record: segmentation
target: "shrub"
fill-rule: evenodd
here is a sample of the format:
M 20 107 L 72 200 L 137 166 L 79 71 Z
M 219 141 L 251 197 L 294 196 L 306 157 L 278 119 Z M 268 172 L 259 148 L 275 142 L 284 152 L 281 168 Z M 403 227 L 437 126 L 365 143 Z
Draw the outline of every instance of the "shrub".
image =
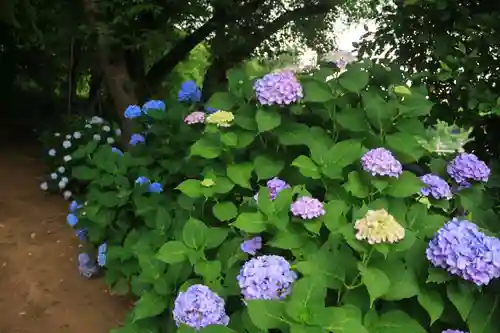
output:
M 401 71 L 367 63 L 354 63 L 340 75 L 327 68 L 295 78 L 293 73 L 274 74 L 260 78 L 247 77 L 243 71 L 233 70 L 228 74 L 229 90 L 212 95 L 206 106 L 220 111 L 207 115 L 198 110 L 194 87 L 179 94 L 180 101 L 133 114 L 143 139 L 121 156 L 104 146 L 90 153 L 87 166 L 79 168 L 74 177 L 90 182 L 85 202 L 78 212 L 77 228 L 87 228 L 89 245 L 100 246 L 98 262 L 105 268 L 105 279 L 115 293 L 132 293 L 139 298 L 120 332 L 252 332 L 335 332 L 364 333 L 468 331 L 472 333 L 496 332 L 498 312 L 494 286 L 488 282 L 500 276 L 499 241 L 489 234 L 500 230 L 483 185 L 490 173 L 486 165 L 463 151 L 450 163 L 429 133 L 423 124 L 432 107 L 424 88 L 402 85 L 405 78 Z M 462 149 L 459 143 L 453 141 L 451 152 Z M 456 134 L 439 133 L 439 138 Z M 254 83 L 260 95 L 255 97 Z

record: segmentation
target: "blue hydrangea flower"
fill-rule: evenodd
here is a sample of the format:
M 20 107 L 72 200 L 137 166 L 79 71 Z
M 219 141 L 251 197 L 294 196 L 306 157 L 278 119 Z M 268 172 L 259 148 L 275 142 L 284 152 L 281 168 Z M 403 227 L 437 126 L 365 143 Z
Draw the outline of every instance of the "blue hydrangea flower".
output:
M 434 266 L 442 268 L 446 270 L 451 274 L 459 276 L 464 279 L 472 282 L 479 286 L 488 284 L 493 279 L 500 277 L 500 239 L 488 236 L 479 231 L 476 225 L 466 220 L 461 220 L 454 218 L 443 226 L 429 243 L 426 253 L 428 259 Z
M 369 151 L 361 158 L 362 168 L 373 176 L 381 176 L 398 177 L 403 173 L 402 165 L 393 155 L 390 151 L 384 148 L 377 148 Z
M 194 81 L 190 80 L 183 83 L 182 84 L 178 93 L 178 101 L 181 102 L 199 102 L 201 98 L 201 90 L 199 89 Z
M 477 156 L 473 154 L 465 153 L 461 153 L 452 161 L 448 164 L 447 169 L 448 174 L 459 184 L 463 184 L 472 181 L 487 182 L 490 174 L 490 169 L 483 161 L 479 160 Z
M 163 192 L 163 185 L 158 182 L 154 182 L 149 185 L 149 192 L 154 193 L 159 193 Z
M 205 106 L 204 109 L 207 114 L 212 114 L 218 111 L 219 111 L 219 110 L 209 106 Z
M 106 243 L 102 243 L 98 248 L 98 252 L 97 261 L 98 265 L 102 267 L 106 265 L 106 261 L 107 245 Z
M 179 293 L 174 303 L 173 316 L 177 326 L 184 324 L 198 331 L 202 328 L 212 325 L 220 325 L 227 326 L 229 322 L 229 318 L 226 314 L 225 309 L 225 303 L 223 299 L 204 285 L 197 284 L 191 286 L 184 292 L 179 292 Z
M 137 105 L 129 105 L 126 109 L 124 113 L 124 117 L 128 119 L 132 119 L 140 117 L 142 113 L 141 108 Z
M 449 200 L 452 196 L 451 189 L 449 185 L 445 180 L 438 176 L 433 174 L 427 174 L 419 178 L 426 186 L 421 189 L 420 193 L 425 197 L 431 196 L 436 199 L 441 200 L 439 199 L 444 199 Z
M 148 111 L 151 109 L 155 109 L 163 111 L 166 109 L 165 103 L 163 101 L 159 100 L 150 100 L 143 105 L 142 109 L 145 114 L 148 114 Z
M 74 227 L 78 222 L 78 218 L 75 214 L 71 213 L 67 215 L 67 223 L 72 227 Z
M 75 234 L 80 241 L 85 241 L 88 233 L 88 230 L 84 228 L 80 229 L 77 229 L 75 232 Z
M 93 276 L 98 273 L 98 268 L 93 261 L 92 261 L 87 253 L 80 253 L 78 257 L 79 266 L 78 267 L 79 271 L 81 275 L 87 278 L 91 278 Z
M 78 204 L 79 203 L 75 200 L 73 200 L 70 204 L 69 208 L 69 212 L 73 213 L 77 211 L 78 209 L 82 208 L 82 205 Z
M 149 183 L 150 181 L 147 177 L 141 176 L 136 179 L 135 183 L 141 185 Z
M 291 266 L 283 257 L 275 255 L 265 255 L 253 258 L 246 262 L 241 269 L 237 279 L 242 295 L 245 300 L 265 299 L 270 300 L 284 299 L 291 291 L 292 285 L 297 278 L 297 274 L 291 270 Z
M 286 70 L 267 74 L 260 79 L 256 80 L 254 84 L 254 88 L 256 93 L 256 96 L 260 104 L 265 105 L 278 105 L 282 106 L 291 104 L 296 102 L 303 98 L 303 90 L 301 85 L 292 71 Z
M 145 141 L 145 137 L 143 135 L 139 134 L 132 134 L 129 143 L 134 146 L 140 143 L 146 142 Z
M 262 247 L 262 238 L 258 236 L 248 240 L 247 240 L 241 243 L 240 247 L 241 251 L 242 251 L 248 254 L 255 255 L 257 251 L 261 249 Z
M 112 149 L 112 152 L 117 154 L 121 156 L 125 155 L 124 154 L 123 151 L 122 151 L 119 149 L 115 147 L 110 148 Z

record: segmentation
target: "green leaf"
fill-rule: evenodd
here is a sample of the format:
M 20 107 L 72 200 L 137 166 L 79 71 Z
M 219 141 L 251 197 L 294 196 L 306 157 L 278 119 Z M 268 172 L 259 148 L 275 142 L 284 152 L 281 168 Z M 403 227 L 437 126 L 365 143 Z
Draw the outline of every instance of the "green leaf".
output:
M 187 257 L 188 252 L 189 254 L 189 250 L 185 244 L 179 241 L 171 241 L 164 244 L 158 251 L 156 255 L 156 258 L 166 263 L 171 264 L 183 262 Z
M 353 132 L 369 132 L 370 128 L 364 113 L 362 110 L 356 109 L 349 109 L 349 110 L 336 113 L 333 120 L 339 123 L 341 127 Z
M 417 193 L 421 190 L 424 185 L 420 179 L 414 174 L 408 171 L 404 171 L 397 179 L 391 179 L 388 187 L 384 191 L 385 194 L 398 198 L 404 198 L 408 197 Z
M 419 286 L 417 278 L 413 270 L 408 268 L 401 260 L 395 259 L 388 259 L 383 261 L 379 261 L 373 264 L 373 266 L 385 273 L 390 281 L 390 287 L 382 297 L 385 300 L 393 301 L 410 298 L 416 296 L 419 292 Z
M 199 180 L 193 179 L 187 179 L 176 187 L 175 189 L 180 190 L 182 193 L 191 198 L 198 198 L 203 196 L 203 188 Z
M 328 84 L 314 80 L 308 79 L 302 81 L 302 86 L 304 93 L 304 101 L 309 102 L 324 103 L 333 99 L 334 97 Z
M 341 333 L 370 333 L 363 325 L 361 319 L 361 311 L 354 306 L 350 305 L 346 305 L 341 307 L 329 307 L 317 312 L 318 320 L 319 322 L 323 322 L 322 326 L 330 332 Z
M 237 332 L 227 326 L 219 325 L 210 325 L 203 328 L 198 332 L 201 333 L 235 333 Z
M 206 237 L 206 242 L 205 247 L 206 249 L 210 249 L 215 248 L 222 244 L 227 237 L 230 231 L 226 228 L 211 227 L 207 230 Z
M 193 249 L 200 249 L 204 247 L 208 228 L 204 223 L 194 218 L 190 218 L 186 223 L 183 228 L 182 233 L 182 237 L 184 244 Z
M 252 174 L 253 169 L 253 165 L 250 163 L 243 163 L 241 164 L 231 164 L 227 166 L 227 174 L 228 178 L 236 184 L 244 188 L 253 189 L 250 183 L 250 179 Z
M 399 107 L 399 112 L 407 117 L 415 117 L 424 116 L 428 115 L 431 111 L 434 103 L 427 99 L 425 95 L 419 93 L 412 89 L 412 94 L 405 97 L 402 101 Z
M 237 216 L 238 212 L 236 205 L 231 202 L 227 201 L 228 202 L 220 202 L 213 206 L 212 212 L 217 219 L 221 221 L 228 221 L 232 219 Z
M 378 269 L 374 268 L 365 267 L 359 264 L 358 263 L 358 268 L 360 272 L 362 279 L 363 283 L 367 289 L 370 296 L 370 306 L 372 306 L 375 300 L 379 298 L 389 291 L 391 284 L 390 280 L 386 274 L 382 271 Z
M 221 145 L 206 138 L 203 137 L 197 141 L 191 146 L 190 151 L 191 156 L 199 156 L 208 159 L 213 159 L 218 157 L 222 152 Z
M 135 305 L 133 312 L 133 320 L 136 321 L 142 319 L 156 316 L 162 313 L 167 307 L 167 299 L 159 295 L 154 292 L 147 292 L 142 295 Z
M 260 329 L 267 330 L 280 327 L 283 323 L 282 317 L 284 313 L 284 302 L 280 301 L 272 300 L 251 300 L 247 302 L 247 307 L 248 313 L 254 325 Z
M 220 261 L 201 261 L 195 265 L 195 270 L 194 270 L 196 274 L 201 275 L 206 283 L 210 283 L 215 281 L 220 277 L 221 273 L 222 266 Z
M 406 86 L 402 85 L 397 85 L 399 86 L 394 86 L 393 89 L 394 93 L 401 95 L 411 95 L 411 93 L 410 89 Z
M 97 169 L 88 167 L 89 166 L 82 165 L 81 166 L 77 166 L 73 167 L 72 172 L 72 176 L 77 179 L 81 180 L 88 181 L 95 179 L 99 176 L 99 172 Z
M 314 179 L 320 179 L 321 177 L 319 170 L 316 164 L 308 157 L 304 155 L 300 155 L 293 161 L 292 161 L 291 165 L 296 167 L 299 168 L 300 173 L 306 177 L 308 177 Z
M 369 73 L 361 68 L 359 67 L 351 67 L 343 73 L 342 73 L 338 79 L 340 85 L 347 90 L 351 92 L 358 93 L 365 88 L 369 81 Z
M 266 224 L 263 215 L 259 212 L 252 213 L 244 212 L 239 215 L 235 221 L 231 225 L 243 231 L 250 233 L 260 233 L 266 229 Z
M 298 123 L 284 123 L 277 131 L 278 138 L 281 144 L 286 146 L 307 145 L 307 139 L 309 135 L 310 137 L 311 129 L 307 125 Z
M 256 113 L 255 118 L 257 126 L 259 132 L 266 132 L 274 129 L 281 125 L 281 115 L 274 110 L 270 110 L 258 109 Z
M 226 92 L 217 92 L 211 96 L 207 102 L 206 105 L 210 107 L 214 108 L 218 110 L 223 110 L 228 111 L 237 105 L 237 101 L 235 97 L 230 93 Z
M 301 247 L 308 239 L 297 233 L 286 231 L 279 231 L 271 241 L 266 244 L 270 246 L 283 249 L 297 249 Z
M 471 310 L 467 319 L 467 324 L 469 329 L 469 333 L 497 333 L 500 326 L 499 303 L 499 298 L 498 294 L 494 295 L 488 294 L 483 294 L 475 303 Z
M 346 220 L 343 218 L 349 209 L 345 201 L 337 200 L 332 200 L 327 202 L 324 206 L 326 213 L 321 219 L 322 219 L 325 225 L 330 231 L 334 233 L 339 232 L 341 227 L 345 225 Z
M 404 312 L 397 310 L 392 310 L 381 315 L 379 319 L 369 332 L 372 333 L 400 333 L 404 332 L 413 333 L 427 333 L 425 329 L 414 319 Z
M 460 283 L 459 285 L 451 284 L 447 285 L 447 295 L 451 302 L 455 307 L 461 316 L 464 321 L 466 321 L 473 306 L 475 302 L 475 297 L 473 289 L 464 284 Z
M 444 309 L 444 303 L 442 298 L 439 292 L 432 290 L 428 290 L 422 289 L 417 298 L 420 305 L 426 310 L 429 315 L 430 319 L 430 323 L 431 325 L 439 319 L 443 313 Z
M 278 159 L 274 159 L 267 156 L 261 155 L 256 157 L 253 163 L 254 169 L 259 179 L 269 179 L 278 175 L 284 167 L 284 162 Z
M 366 198 L 369 194 L 369 189 L 363 182 L 360 175 L 357 171 L 353 171 L 348 174 L 348 180 L 343 186 L 346 190 L 354 196 L 358 198 Z
M 372 125 L 381 130 L 388 129 L 392 124 L 392 117 L 396 116 L 397 112 L 397 107 L 394 105 L 386 101 L 381 95 L 382 92 L 376 89 L 372 89 L 362 93 L 363 108 L 365 112 L 366 116 Z
M 328 150 L 326 164 L 330 165 L 334 165 L 341 169 L 353 163 L 358 160 L 362 156 L 364 152 L 364 148 L 358 140 L 345 140 L 335 144 L 335 145 Z
M 319 309 L 323 309 L 327 290 L 325 285 L 318 282 L 320 280 L 309 277 L 304 277 L 294 283 L 292 293 L 289 297 L 286 304 L 286 311 L 289 316 L 300 323 L 309 323 L 314 313 Z
M 400 132 L 388 135 L 387 135 L 385 139 L 389 148 L 393 151 L 402 155 L 401 162 L 406 163 L 417 161 L 424 155 L 426 151 L 414 137 L 413 135 L 407 133 Z
M 427 283 L 432 283 L 441 284 L 452 280 L 451 276 L 446 272 L 442 269 L 433 267 L 431 265 L 428 270 L 428 276 L 426 282 Z

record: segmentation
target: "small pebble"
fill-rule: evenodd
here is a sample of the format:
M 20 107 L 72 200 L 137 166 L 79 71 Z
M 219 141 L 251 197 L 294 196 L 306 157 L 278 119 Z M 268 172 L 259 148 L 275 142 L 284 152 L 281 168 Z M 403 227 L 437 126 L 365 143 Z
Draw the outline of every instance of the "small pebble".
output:
M 31 233 L 30 235 L 31 239 L 35 239 L 36 235 L 35 233 Z

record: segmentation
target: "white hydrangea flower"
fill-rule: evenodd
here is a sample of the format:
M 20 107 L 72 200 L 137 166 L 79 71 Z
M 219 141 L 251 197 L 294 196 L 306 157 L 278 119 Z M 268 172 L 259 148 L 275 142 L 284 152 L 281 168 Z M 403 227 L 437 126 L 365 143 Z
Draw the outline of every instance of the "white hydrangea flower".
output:
M 48 183 L 46 182 L 42 182 L 40 185 L 40 189 L 44 191 L 47 191 L 48 189 Z
M 61 180 L 62 182 L 67 183 L 68 183 L 69 179 L 66 177 L 62 177 Z
M 58 132 L 54 133 L 55 138 L 56 137 L 59 137 L 61 135 L 59 134 L 61 133 Z
M 110 132 L 111 130 L 112 129 L 108 126 L 106 125 L 102 127 L 102 130 L 105 132 Z
M 71 147 L 71 142 L 68 140 L 64 140 L 62 144 L 63 148 L 67 149 Z
M 58 178 L 58 174 L 54 172 L 55 173 L 51 173 L 50 176 L 51 179 L 56 180 Z
M 93 140 L 98 141 L 102 140 L 101 139 L 101 136 L 98 134 L 94 134 L 93 136 Z
M 121 136 L 122 133 L 120 128 L 117 128 L 115 131 L 116 136 Z
M 70 134 L 66 134 L 65 137 L 66 140 L 70 140 L 72 136 Z
M 62 181 L 62 179 L 58 184 L 59 189 L 63 190 L 67 185 L 67 183 Z
M 71 198 L 72 196 L 72 192 L 68 190 L 67 190 L 63 192 L 63 196 L 65 200 L 67 200 Z
M 62 166 L 61 166 L 57 169 L 59 173 L 63 174 L 65 172 L 65 168 Z
M 114 138 L 110 137 L 109 137 L 106 139 L 108 144 L 113 144 L 115 142 Z
M 65 155 L 63 159 L 64 159 L 65 162 L 68 162 L 72 160 L 72 157 L 69 155 Z
M 54 157 L 56 154 L 56 150 L 52 148 L 52 149 L 49 150 L 48 153 L 49 156 Z
M 93 116 L 90 121 L 91 124 L 102 124 L 104 121 L 104 119 L 100 117 L 96 116 Z
M 84 127 L 88 129 L 90 129 L 92 127 L 91 124 L 86 124 Z
M 322 60 L 335 63 L 337 67 L 341 69 L 345 68 L 348 64 L 357 61 L 357 59 L 351 52 L 345 51 L 335 51 L 337 52 L 332 52 L 325 55 Z
M 76 139 L 82 138 L 81 137 L 81 133 L 77 131 L 73 133 L 73 137 Z

